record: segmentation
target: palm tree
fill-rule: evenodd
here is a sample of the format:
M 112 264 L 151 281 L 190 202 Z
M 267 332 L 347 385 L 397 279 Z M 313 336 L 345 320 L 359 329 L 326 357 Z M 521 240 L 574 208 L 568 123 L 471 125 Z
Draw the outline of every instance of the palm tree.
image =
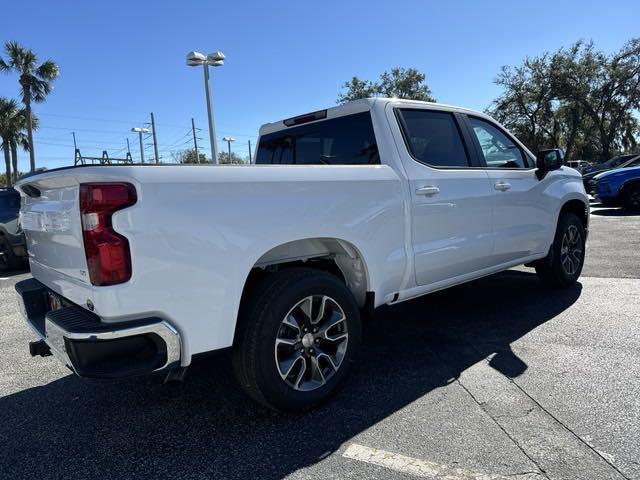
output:
M 16 101 L 12 99 L 7 99 L 0 96 L 0 139 L 2 140 L 1 147 L 4 153 L 7 179 L 7 186 L 10 186 L 17 181 L 18 173 L 17 155 L 18 147 L 20 147 L 25 151 L 29 151 L 29 146 L 28 137 L 25 132 L 27 127 L 27 118 L 26 109 L 19 109 Z M 38 129 L 38 119 L 34 116 L 32 120 L 34 130 Z M 11 165 L 13 172 L 11 176 Z
M 33 137 L 33 118 L 31 106 L 31 102 L 43 102 L 52 89 L 51 83 L 58 75 L 58 67 L 52 60 L 48 60 L 39 65 L 36 54 L 31 50 L 25 48 L 16 42 L 11 41 L 5 44 L 5 49 L 7 56 L 7 60 L 0 58 L 0 71 L 10 72 L 15 71 L 20 75 L 19 80 L 22 98 L 25 107 L 27 118 L 27 130 L 30 158 L 30 171 L 35 172 L 35 161 Z
M 20 147 L 26 152 L 30 152 L 30 145 L 28 140 L 28 136 L 26 132 L 28 123 L 26 109 L 23 108 L 18 111 L 14 118 L 12 135 L 10 137 L 11 157 L 13 173 L 13 184 L 17 182 L 19 173 L 18 166 L 18 157 L 17 155 L 18 147 Z M 34 115 L 32 115 L 32 124 L 33 130 L 38 130 L 38 118 Z
M 15 118 L 17 116 L 19 111 L 17 102 L 12 99 L 7 99 L 0 96 L 0 137 L 2 140 L 2 147 L 4 155 L 6 171 L 6 187 L 12 187 L 11 166 L 11 158 L 10 154 L 11 140 L 14 136 Z

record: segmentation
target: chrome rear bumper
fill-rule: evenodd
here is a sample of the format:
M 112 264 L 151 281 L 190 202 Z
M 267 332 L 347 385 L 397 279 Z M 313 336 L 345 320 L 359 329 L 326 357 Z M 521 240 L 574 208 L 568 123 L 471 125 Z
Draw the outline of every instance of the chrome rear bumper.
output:
M 22 298 L 23 313 L 28 323 L 34 331 L 51 349 L 51 353 L 80 376 L 96 378 L 115 378 L 143 374 L 179 366 L 181 351 L 181 343 L 178 331 L 164 320 L 152 317 L 117 323 L 102 322 L 98 316 L 63 299 L 63 308 L 56 310 L 49 310 L 47 297 L 49 289 L 35 279 L 29 279 L 16 284 L 16 290 Z

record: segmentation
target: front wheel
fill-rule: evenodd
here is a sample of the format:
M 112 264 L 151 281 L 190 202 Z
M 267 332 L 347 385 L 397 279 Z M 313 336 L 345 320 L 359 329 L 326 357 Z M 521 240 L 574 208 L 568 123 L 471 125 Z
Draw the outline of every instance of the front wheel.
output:
M 566 212 L 560 215 L 553 243 L 547 256 L 535 264 L 536 272 L 541 280 L 550 286 L 563 287 L 570 286 L 578 280 L 583 267 L 585 255 L 586 231 L 578 217 L 574 213 Z
M 640 211 L 640 185 L 635 185 L 627 188 L 624 192 L 623 204 L 625 209 L 632 212 L 636 212 Z
M 244 388 L 254 399 L 271 408 L 282 411 L 302 411 L 315 407 L 330 398 L 339 388 L 347 377 L 361 339 L 361 325 L 358 307 L 352 294 L 338 278 L 325 272 L 309 269 L 295 268 L 271 274 L 248 295 L 241 309 L 239 330 L 233 353 L 234 370 L 239 381 Z

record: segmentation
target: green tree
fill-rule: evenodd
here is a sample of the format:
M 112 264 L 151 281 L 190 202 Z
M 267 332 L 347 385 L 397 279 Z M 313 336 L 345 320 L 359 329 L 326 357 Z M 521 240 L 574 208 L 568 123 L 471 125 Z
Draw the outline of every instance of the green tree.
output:
M 209 163 L 203 153 L 198 153 L 197 158 L 195 149 L 181 150 L 183 151 L 173 152 L 171 154 L 175 162 L 181 164 L 204 164 Z
M 568 48 L 526 59 L 519 66 L 502 68 L 495 81 L 502 89 L 502 93 L 489 107 L 488 112 L 507 127 L 534 151 L 543 148 L 564 147 L 567 158 L 608 159 L 616 152 L 635 149 L 637 144 L 638 122 L 634 115 L 640 104 L 640 41 L 636 39 L 628 43 L 618 52 L 612 55 L 607 55 L 596 50 L 592 43 L 579 42 Z
M 360 79 L 354 75 L 351 80 L 343 84 L 344 91 L 339 94 L 338 103 L 343 103 L 359 99 L 373 97 L 379 94 L 379 89 L 376 83 Z
M 51 60 L 47 60 L 39 65 L 37 55 L 31 50 L 25 48 L 16 42 L 11 41 L 5 44 L 7 59 L 0 58 L 0 71 L 10 72 L 14 71 L 18 73 L 22 100 L 25 106 L 27 121 L 27 134 L 30 158 L 30 171 L 35 172 L 35 157 L 33 137 L 33 117 L 31 105 L 32 101 L 38 103 L 44 101 L 52 89 L 52 82 L 57 78 L 59 70 L 56 64 Z
M 19 110 L 17 114 L 14 118 L 14 122 L 13 135 L 11 135 L 10 139 L 12 166 L 13 183 L 17 182 L 18 178 L 20 174 L 18 168 L 18 147 L 27 152 L 31 151 L 27 132 L 27 125 L 28 125 L 26 109 L 23 108 Z M 33 130 L 37 130 L 39 125 L 38 118 L 32 114 L 32 124 Z
M 386 71 L 382 73 L 377 81 L 371 81 L 363 80 L 355 76 L 350 81 L 343 83 L 343 91 L 339 93 L 337 103 L 343 103 L 358 99 L 379 96 L 435 102 L 436 101 L 431 92 L 426 81 L 426 75 L 413 68 L 406 68 L 394 67 L 388 72 Z
M 2 147 L 5 163 L 5 186 L 12 187 L 11 164 L 11 155 L 10 151 L 11 147 L 11 141 L 15 134 L 15 119 L 18 114 L 19 110 L 17 102 L 12 99 L 7 99 L 0 96 L 0 137 L 2 140 Z
M 234 152 L 231 152 L 230 158 L 228 152 L 220 152 L 218 156 L 218 164 L 239 164 L 250 163 L 249 159 L 244 159 Z
M 567 156 L 573 151 L 576 135 L 581 125 L 580 107 L 573 102 L 567 101 L 562 103 L 558 101 L 558 95 L 553 83 L 552 72 L 552 60 L 548 53 L 541 56 L 525 59 L 522 65 L 514 67 L 504 66 L 494 82 L 503 88 L 503 94 L 493 102 L 488 112 L 515 134 L 522 141 L 534 151 L 544 148 L 552 148 L 558 146 L 564 139 Z
M 26 133 L 27 123 L 26 109 L 19 109 L 16 101 L 12 99 L 8 99 L 0 97 L 0 137 L 2 140 L 2 147 L 5 157 L 6 169 L 10 183 L 15 183 L 19 177 L 17 152 L 19 146 L 25 151 L 29 151 L 29 146 L 28 137 Z M 38 120 L 35 116 L 33 119 L 33 128 L 37 130 L 38 124 Z M 9 164 L 12 165 L 12 174 L 8 174 L 11 170 Z M 7 158 L 8 154 L 10 157 L 10 164 Z
M 573 102 L 579 106 L 592 124 L 597 134 L 600 145 L 600 159 L 605 160 L 611 157 L 614 151 L 620 149 L 626 150 L 635 148 L 637 144 L 636 135 L 638 131 L 638 123 L 633 114 L 640 106 L 640 38 L 635 38 L 625 44 L 621 50 L 611 55 L 596 50 L 593 43 L 578 42 L 568 49 L 561 49 L 554 56 L 552 64 L 554 85 L 560 100 Z

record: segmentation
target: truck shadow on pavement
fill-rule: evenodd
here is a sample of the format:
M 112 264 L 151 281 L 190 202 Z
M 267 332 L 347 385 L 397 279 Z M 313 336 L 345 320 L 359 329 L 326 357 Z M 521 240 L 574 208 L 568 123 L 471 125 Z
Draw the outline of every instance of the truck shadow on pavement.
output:
M 298 415 L 277 414 L 259 406 L 246 398 L 234 383 L 227 356 L 203 359 L 194 364 L 184 385 L 164 386 L 160 375 L 118 382 L 87 381 L 68 375 L 44 385 L 24 390 L 0 399 L 0 478 L 213 478 L 276 479 L 316 463 L 339 448 L 351 438 L 437 388 L 449 384 L 470 366 L 491 356 L 490 365 L 509 377 L 518 377 L 528 366 L 513 354 L 509 344 L 568 309 L 580 296 L 581 285 L 555 292 L 544 288 L 533 273 L 509 271 L 406 303 L 380 309 L 366 329 L 362 350 L 349 382 L 333 401 L 318 410 Z

